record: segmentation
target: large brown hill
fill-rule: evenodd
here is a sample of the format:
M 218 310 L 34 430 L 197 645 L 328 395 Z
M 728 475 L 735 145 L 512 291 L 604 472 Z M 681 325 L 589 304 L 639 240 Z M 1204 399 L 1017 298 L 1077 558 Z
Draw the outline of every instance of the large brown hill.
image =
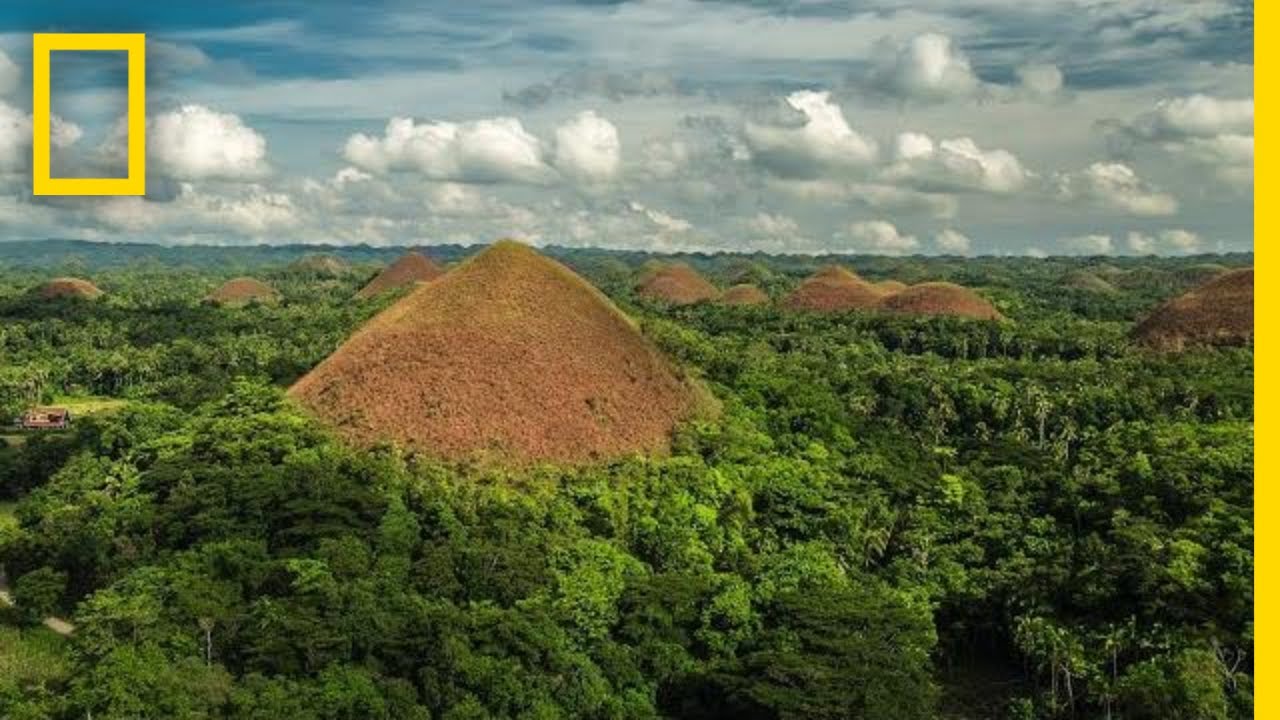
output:
M 1245 268 L 1222 273 L 1210 281 L 1159 306 L 1135 327 L 1132 335 L 1140 342 L 1154 348 L 1164 350 L 1180 350 L 1189 345 L 1247 345 L 1252 341 L 1254 324 L 1253 315 L 1253 268 Z
M 93 300 L 103 295 L 103 291 L 91 282 L 83 279 L 71 277 L 55 278 L 36 288 L 35 293 L 42 299 L 75 298 Z
M 822 268 L 806 279 L 782 301 L 786 309 L 830 313 L 876 308 L 884 293 L 880 289 L 843 267 L 832 265 Z
M 249 277 L 239 277 L 228 281 L 207 296 L 204 301 L 214 304 L 233 307 L 246 305 L 252 302 L 267 303 L 273 303 L 279 300 L 279 294 L 271 287 L 262 281 Z
M 637 452 L 665 451 L 676 423 L 715 405 L 705 389 L 679 372 L 602 293 L 564 266 L 519 243 L 502 240 L 435 281 L 423 285 L 369 321 L 341 347 L 291 388 L 289 394 L 348 438 L 363 445 L 388 440 L 446 459 L 487 458 L 515 465 L 541 461 L 585 463 Z
M 738 306 L 747 306 L 764 305 L 770 302 L 769 296 L 754 284 L 738 284 L 727 289 L 718 300 L 719 304 Z
M 917 315 L 942 315 L 985 320 L 1001 319 L 1002 315 L 985 299 L 970 289 L 956 284 L 944 282 L 928 282 L 911 286 L 882 300 L 880 307 L 888 312 Z
M 671 305 L 687 305 L 716 299 L 720 294 L 717 288 L 691 267 L 682 263 L 665 265 L 647 273 L 637 289 L 639 295 L 648 299 Z
M 427 282 L 436 278 L 443 274 L 443 269 L 436 263 L 420 253 L 411 250 L 383 270 L 357 293 L 356 297 L 362 299 L 372 298 L 383 293 L 421 282 Z

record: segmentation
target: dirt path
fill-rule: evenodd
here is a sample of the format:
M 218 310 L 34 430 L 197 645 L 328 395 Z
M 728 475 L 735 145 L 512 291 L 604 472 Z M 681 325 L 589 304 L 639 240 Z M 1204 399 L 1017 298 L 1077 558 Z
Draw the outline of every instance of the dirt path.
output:
M 75 628 L 73 624 L 61 618 L 51 616 L 43 619 L 42 623 L 48 629 L 62 636 L 68 636 L 73 633 Z M 3 568 L 0 568 L 0 606 L 12 608 L 15 604 L 11 595 Z

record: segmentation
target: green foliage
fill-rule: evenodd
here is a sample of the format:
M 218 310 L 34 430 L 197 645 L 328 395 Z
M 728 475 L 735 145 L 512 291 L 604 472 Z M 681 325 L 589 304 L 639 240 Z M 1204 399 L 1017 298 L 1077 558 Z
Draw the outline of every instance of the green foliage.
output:
M 298 412 L 280 391 L 382 305 L 348 302 L 363 276 L 324 281 L 272 274 L 286 301 L 231 311 L 194 302 L 228 272 L 132 267 L 104 273 L 105 301 L 77 306 L 38 303 L 20 293 L 35 273 L 0 270 L 0 409 L 69 394 L 130 398 L 128 405 L 79 419 L 70 433 L 24 435 L 25 443 L 0 448 L 0 499 L 15 500 L 0 528 L 0 555 L 21 613 L 33 620 L 54 611 L 75 616 L 70 647 L 43 629 L 0 626 L 0 718 L 650 718 L 1244 718 L 1252 714 L 1252 352 L 1248 347 L 1153 356 L 1128 345 L 1124 330 L 1141 311 L 1182 288 L 1179 270 L 1200 260 L 1118 260 L 1136 280 L 1104 295 L 1062 290 L 1056 280 L 1090 261 L 876 259 L 857 265 L 865 276 L 978 283 L 1015 322 L 1002 324 L 860 315 L 802 316 L 765 308 L 636 308 L 648 335 L 715 390 L 723 416 L 680 429 L 669 458 L 632 458 L 580 469 L 445 465 L 390 449 L 352 450 Z M 813 267 L 808 259 L 689 258 L 713 278 L 751 277 L 777 296 Z M 570 256 L 627 305 L 631 256 Z M 286 259 L 286 251 L 247 249 L 244 258 Z
M 18 577 L 13 592 L 13 601 L 30 623 L 37 623 L 47 616 L 52 615 L 58 610 L 66 590 L 67 574 L 47 567 L 41 567 Z

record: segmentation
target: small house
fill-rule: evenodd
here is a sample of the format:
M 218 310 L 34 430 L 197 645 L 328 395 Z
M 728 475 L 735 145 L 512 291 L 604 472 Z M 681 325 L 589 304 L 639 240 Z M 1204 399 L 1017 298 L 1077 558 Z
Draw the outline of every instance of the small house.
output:
M 45 430 L 66 429 L 71 424 L 71 415 L 68 409 L 50 407 L 48 408 L 33 408 L 24 413 L 20 419 L 20 425 L 23 429 L 34 430 Z

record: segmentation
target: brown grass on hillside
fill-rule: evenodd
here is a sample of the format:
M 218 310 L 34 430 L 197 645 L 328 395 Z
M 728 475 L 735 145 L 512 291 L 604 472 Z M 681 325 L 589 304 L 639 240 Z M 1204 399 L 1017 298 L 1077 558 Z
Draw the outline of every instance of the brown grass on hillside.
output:
M 410 251 L 385 268 L 355 295 L 360 299 L 368 299 L 389 291 L 401 288 L 409 285 L 432 280 L 443 274 L 444 270 L 436 263 L 419 252 Z
M 895 294 L 885 297 L 880 304 L 881 308 L 889 312 L 916 315 L 943 315 L 976 319 L 991 320 L 1002 319 L 1002 315 L 985 299 L 970 289 L 956 284 L 944 282 L 927 282 L 911 286 Z
M 714 408 L 714 400 L 699 383 L 684 377 L 601 292 L 564 266 L 519 243 L 502 240 L 437 280 L 423 285 L 369 321 L 342 346 L 291 388 L 288 394 L 348 438 L 363 445 L 388 440 L 446 459 L 489 458 L 514 465 L 546 460 L 578 465 L 633 453 L 666 451 L 672 430 L 680 420 Z
M 91 282 L 83 279 L 71 277 L 61 277 L 53 279 L 38 287 L 35 292 L 41 299 L 74 298 L 87 299 L 91 300 L 103 295 L 103 291 Z
M 1253 267 L 1229 271 L 1219 275 L 1206 283 L 1161 305 L 1136 325 L 1132 335 L 1140 342 L 1155 349 L 1176 351 L 1190 345 L 1247 345 L 1252 342 L 1254 325 L 1253 314 Z
M 754 284 L 739 284 L 731 287 L 722 294 L 718 301 L 722 305 L 745 306 L 765 305 L 770 302 L 769 296 Z
M 662 266 L 647 273 L 638 286 L 637 291 L 641 297 L 670 305 L 687 305 L 712 300 L 720 295 L 719 290 L 691 267 L 681 262 Z
M 289 264 L 288 269 L 294 272 L 328 276 L 338 276 L 343 275 L 351 271 L 350 264 L 342 258 L 328 254 L 308 254 Z
M 250 277 L 239 277 L 228 281 L 207 296 L 204 300 L 208 303 L 232 307 L 247 305 L 252 302 L 265 303 L 273 303 L 279 301 L 279 294 L 272 287 L 261 281 Z
M 875 308 L 883 296 L 882 291 L 845 268 L 835 265 L 831 265 L 822 268 L 806 279 L 789 295 L 783 300 L 783 306 L 788 309 L 815 312 L 831 313 Z

